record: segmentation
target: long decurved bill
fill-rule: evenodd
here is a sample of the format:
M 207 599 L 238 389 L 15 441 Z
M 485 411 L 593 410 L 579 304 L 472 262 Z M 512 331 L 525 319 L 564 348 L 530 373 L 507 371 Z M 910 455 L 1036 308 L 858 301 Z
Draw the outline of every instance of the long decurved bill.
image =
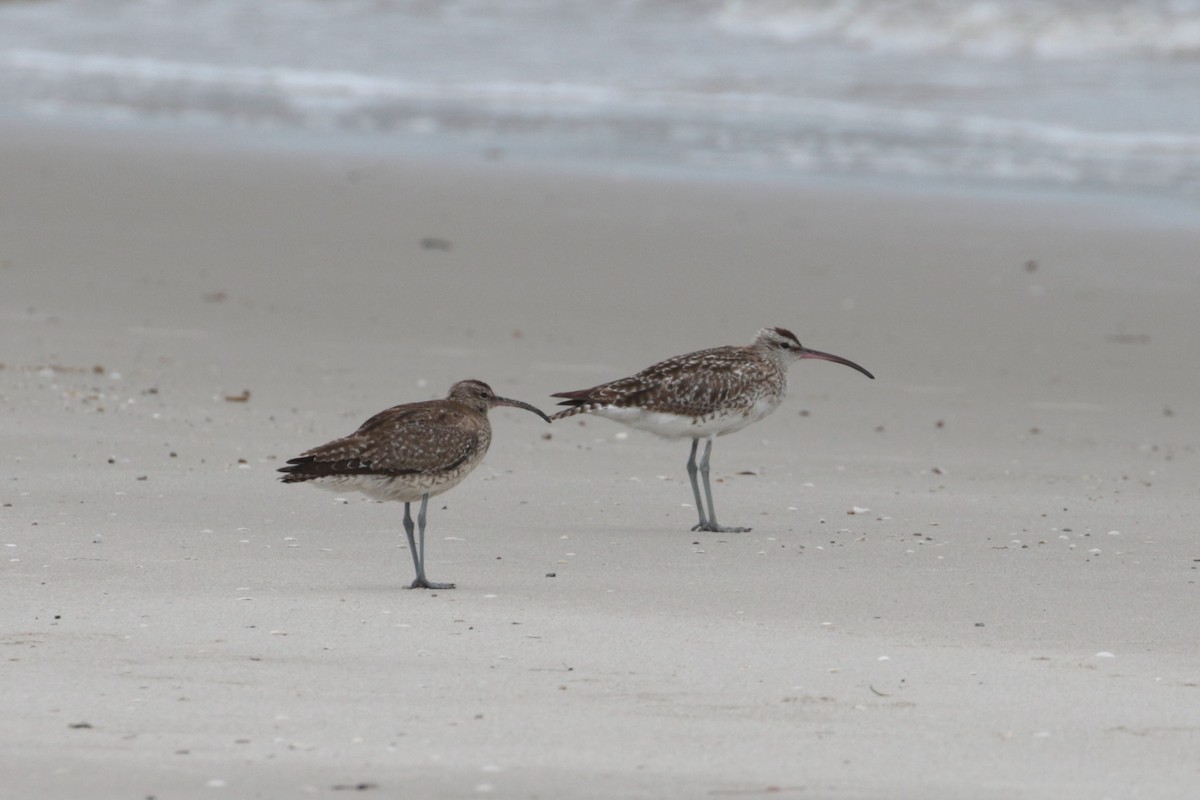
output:
M 524 409 L 533 413 L 540 417 L 547 422 L 551 422 L 550 418 L 541 411 L 532 405 L 518 400 L 500 397 L 496 396 L 491 403 L 492 407 L 499 406 L 509 406 Z
M 824 360 L 844 365 L 852 368 L 860 372 L 869 378 L 874 380 L 874 376 L 867 370 L 861 366 L 847 359 L 827 353 L 806 348 L 801 348 L 799 352 L 799 358 L 804 359 L 813 359 Z

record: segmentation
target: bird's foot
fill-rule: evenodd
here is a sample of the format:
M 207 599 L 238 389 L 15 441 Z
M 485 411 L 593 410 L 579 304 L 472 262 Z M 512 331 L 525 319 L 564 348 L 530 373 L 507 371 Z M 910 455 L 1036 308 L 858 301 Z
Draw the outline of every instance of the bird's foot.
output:
M 709 522 L 705 522 L 692 527 L 691 531 L 726 533 L 739 533 L 750 532 L 752 529 L 748 527 L 728 527 Z
M 413 589 L 419 588 L 435 590 L 448 590 L 456 588 L 454 583 L 435 583 L 421 578 L 417 578 L 406 588 Z

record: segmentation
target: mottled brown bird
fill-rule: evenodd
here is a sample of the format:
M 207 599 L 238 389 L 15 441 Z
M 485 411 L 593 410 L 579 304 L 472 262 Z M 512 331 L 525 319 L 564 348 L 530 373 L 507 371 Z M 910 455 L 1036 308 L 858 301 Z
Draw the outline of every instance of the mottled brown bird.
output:
M 735 432 L 767 416 L 781 404 L 787 389 L 787 366 L 799 359 L 820 359 L 852 367 L 873 380 L 874 376 L 860 365 L 841 357 L 803 347 L 794 334 L 786 329 L 774 327 L 760 330 L 751 345 L 718 347 L 673 357 L 653 365 L 632 376 L 585 389 L 554 394 L 567 409 L 552 416 L 555 420 L 582 413 L 593 413 L 668 438 L 692 438 L 692 445 L 687 468 L 700 521 L 692 531 L 745 532 L 751 528 L 721 526 L 717 523 L 709 477 L 709 458 L 715 437 Z M 697 480 L 697 470 L 702 476 L 707 504 L 707 516 Z M 696 456 L 700 439 L 708 440 L 698 469 Z
M 550 422 L 548 416 L 530 404 L 497 396 L 487 384 L 477 380 L 464 380 L 453 385 L 445 399 L 394 406 L 371 417 L 349 436 L 310 449 L 281 468 L 284 483 L 306 482 L 334 490 L 356 490 L 378 501 L 399 501 L 404 503 L 404 526 L 417 575 L 409 588 L 453 589 L 453 583 L 432 583 L 426 579 L 424 558 L 427 500 L 458 485 L 482 460 L 492 440 L 487 411 L 499 405 L 525 409 Z M 410 503 L 421 500 L 417 518 L 419 545 L 415 540 Z

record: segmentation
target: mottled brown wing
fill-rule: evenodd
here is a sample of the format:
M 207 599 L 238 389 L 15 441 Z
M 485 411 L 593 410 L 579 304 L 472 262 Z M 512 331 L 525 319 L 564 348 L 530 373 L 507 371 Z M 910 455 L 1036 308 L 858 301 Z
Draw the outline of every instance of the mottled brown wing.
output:
M 638 406 L 654 411 L 691 416 L 700 416 L 711 413 L 722 406 L 728 397 L 744 392 L 762 378 L 757 363 L 747 359 L 743 348 L 720 347 L 679 356 L 657 363 L 632 376 L 583 390 L 560 393 L 552 396 L 567 398 L 559 404 L 583 411 L 605 406 Z
M 287 463 L 291 466 L 280 469 L 288 473 L 284 481 L 295 481 L 330 475 L 370 474 L 397 475 L 448 470 L 466 461 L 481 447 L 486 448 L 490 438 L 463 412 L 442 403 L 429 402 L 399 406 L 380 412 L 365 422 L 354 434 L 313 448 Z

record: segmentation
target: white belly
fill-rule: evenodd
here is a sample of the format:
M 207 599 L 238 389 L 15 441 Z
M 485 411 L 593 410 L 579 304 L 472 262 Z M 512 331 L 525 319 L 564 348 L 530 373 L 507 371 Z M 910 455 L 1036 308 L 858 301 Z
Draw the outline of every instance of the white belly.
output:
M 716 412 L 700 417 L 693 417 L 661 412 L 649 411 L 635 407 L 621 407 L 609 406 L 596 409 L 594 414 L 667 438 L 705 438 L 711 435 L 723 435 L 735 432 L 765 417 L 778 407 L 781 399 L 761 398 L 749 406 L 729 412 Z
M 369 475 L 326 476 L 306 481 L 311 485 L 336 492 L 357 491 L 377 501 L 417 502 L 425 493 L 432 497 L 449 490 L 462 481 L 471 470 L 463 469 L 452 474 L 426 475 L 407 475 L 396 477 Z

